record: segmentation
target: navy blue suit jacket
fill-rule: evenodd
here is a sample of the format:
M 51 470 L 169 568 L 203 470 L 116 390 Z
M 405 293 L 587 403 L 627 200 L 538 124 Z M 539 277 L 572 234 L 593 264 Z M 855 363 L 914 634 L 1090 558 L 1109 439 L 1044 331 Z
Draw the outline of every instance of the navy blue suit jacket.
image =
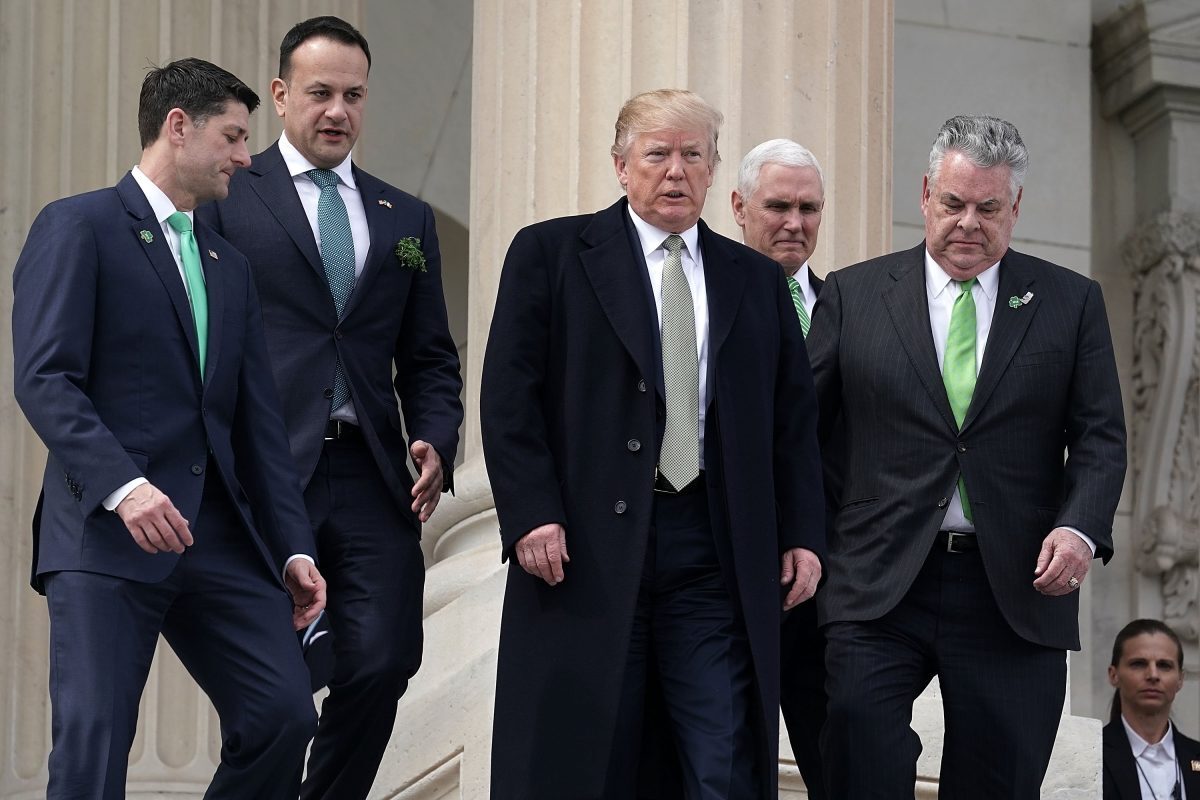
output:
M 1123 723 L 1119 719 L 1109 722 L 1103 729 L 1103 800 L 1142 800 L 1136 762 L 1133 756 Z M 1200 796 L 1200 743 L 1182 734 L 1173 726 L 1174 746 L 1184 789 L 1189 799 Z
M 442 458 L 446 490 L 452 486 L 452 472 L 463 414 L 460 396 L 462 386 L 457 349 L 449 333 L 441 280 L 441 262 L 432 209 L 424 202 L 354 167 L 355 178 L 363 203 L 372 241 L 366 262 L 339 320 L 314 236 L 277 143 L 253 158 L 251 167 L 234 175 L 227 200 L 202 207 L 197 213 L 248 257 L 263 303 L 271 363 L 283 402 L 283 412 L 302 483 L 308 485 L 323 447 L 336 360 L 341 358 L 363 434 L 383 477 L 403 513 L 416 520 L 410 509 L 413 483 L 403 434 L 430 443 Z M 425 258 L 424 270 L 403 266 L 393 249 L 406 236 L 418 239 Z
M 269 571 L 278 581 L 287 556 L 315 551 L 268 364 L 259 303 L 245 258 L 199 221 L 194 228 L 206 280 L 209 314 L 206 374 L 200 379 L 195 328 L 181 275 L 150 204 L 130 173 L 117 186 L 52 202 L 36 218 L 15 269 L 13 325 L 15 391 L 19 404 L 50 452 L 34 524 L 33 585 L 40 590 L 40 575 L 61 570 L 89 571 L 150 583 L 166 578 L 179 558 L 172 552 L 148 554 L 137 546 L 118 515 L 103 508 L 104 497 L 140 475 L 167 495 L 185 519 L 196 521 L 209 465 L 215 466 Z

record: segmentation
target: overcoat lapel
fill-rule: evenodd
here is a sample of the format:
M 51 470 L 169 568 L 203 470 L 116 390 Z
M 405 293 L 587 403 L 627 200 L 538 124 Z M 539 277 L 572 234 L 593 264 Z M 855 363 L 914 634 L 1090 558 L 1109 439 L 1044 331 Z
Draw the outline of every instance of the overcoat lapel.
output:
M 127 173 L 117 186 L 117 191 L 133 220 L 130 227 L 130 234 L 141 248 L 164 286 L 189 344 L 197 375 L 199 371 L 198 342 L 191 310 L 181 275 L 161 227 L 142 191 L 131 174 Z
M 310 224 L 295 188 L 295 184 L 280 153 L 277 142 L 254 159 L 249 171 L 251 187 L 294 242 L 309 264 L 318 274 L 323 282 L 327 282 L 318 248 Z
M 1001 261 L 996 301 L 984 356 L 972 398 L 964 419 L 964 429 L 977 417 L 1006 370 L 1023 338 L 1041 302 L 1041 298 L 1035 293 L 1026 304 L 1019 300 L 1034 290 L 1035 274 L 1028 262 L 1009 251 Z M 1016 306 L 1010 304 L 1010 298 L 1018 298 Z
M 944 383 L 938 366 L 932 335 L 923 265 L 924 249 L 923 244 L 903 254 L 900 262 L 889 268 L 894 283 L 882 291 L 882 298 L 891 318 L 898 338 L 905 350 L 919 379 L 942 417 L 952 430 L 958 430 L 947 396 Z
M 721 350 L 739 310 L 745 285 L 745 273 L 735 252 L 725 247 L 714 237 L 706 224 L 701 219 L 699 223 L 700 241 L 702 247 L 709 320 L 708 372 L 707 378 L 709 406 L 715 398 Z
M 656 373 L 656 362 L 653 352 L 653 324 L 657 317 L 654 309 L 649 307 L 642 278 L 638 273 L 640 261 L 631 248 L 622 217 L 624 205 L 622 201 L 595 215 L 592 222 L 581 234 L 583 241 L 592 247 L 581 251 L 580 260 L 585 274 L 593 289 L 604 312 L 618 337 L 636 364 L 643 379 L 650 383 Z
M 398 238 L 395 234 L 397 220 L 394 202 L 381 203 L 389 189 L 385 184 L 355 167 L 354 174 L 364 208 L 370 234 L 370 245 L 361 274 L 357 280 L 343 313 L 343 318 L 349 315 L 367 292 L 382 268 L 390 263 L 388 259 Z

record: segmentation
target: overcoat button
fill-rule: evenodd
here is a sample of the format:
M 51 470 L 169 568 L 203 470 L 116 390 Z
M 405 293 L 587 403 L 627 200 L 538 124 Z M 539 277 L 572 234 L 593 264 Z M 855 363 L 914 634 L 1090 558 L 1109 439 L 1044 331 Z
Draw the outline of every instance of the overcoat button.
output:
M 635 439 L 630 439 L 627 443 L 627 449 L 632 452 L 638 452 L 641 448 L 641 444 L 639 440 Z
M 967 448 L 965 444 L 960 442 L 957 446 L 958 453 L 963 453 L 967 451 Z
M 645 393 L 647 390 L 646 384 L 644 379 L 639 379 L 637 386 L 639 392 Z
M 944 497 L 937 502 L 937 508 L 944 508 L 948 506 L 949 502 L 948 498 Z
M 625 501 L 619 499 L 614 505 L 614 512 L 617 514 L 622 514 L 627 510 L 627 505 Z
M 343 335 L 340 329 L 336 329 L 334 333 L 335 339 L 340 341 L 343 337 Z
M 190 469 L 193 475 L 199 476 L 203 473 L 204 469 L 201 465 L 193 464 Z
M 327 399 L 331 399 L 333 396 L 333 388 L 325 388 L 323 392 L 323 396 Z

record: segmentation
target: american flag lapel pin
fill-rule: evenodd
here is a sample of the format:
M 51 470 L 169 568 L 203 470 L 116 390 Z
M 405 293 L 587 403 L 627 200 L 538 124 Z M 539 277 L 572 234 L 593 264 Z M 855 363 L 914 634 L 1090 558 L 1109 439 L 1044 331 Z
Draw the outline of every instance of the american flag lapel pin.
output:
M 1191 770 L 1194 772 L 1200 772 L 1200 760 L 1194 759 L 1190 761 Z
M 210 249 L 207 252 L 210 257 L 215 260 L 219 260 L 219 256 L 218 255 L 214 250 Z
M 1033 298 L 1033 292 L 1028 292 L 1020 298 L 1020 302 L 1024 305 L 1029 303 Z
M 385 207 L 389 209 L 393 209 L 393 204 L 389 200 L 385 199 L 379 199 L 378 204 Z

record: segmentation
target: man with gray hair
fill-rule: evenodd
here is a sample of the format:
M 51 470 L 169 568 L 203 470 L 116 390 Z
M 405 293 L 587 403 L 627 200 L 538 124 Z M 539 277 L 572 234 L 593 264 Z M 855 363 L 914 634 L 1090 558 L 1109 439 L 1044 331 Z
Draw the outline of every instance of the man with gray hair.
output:
M 940 798 L 1037 798 L 1051 752 L 1065 693 L 1065 649 L 1078 649 L 1078 590 L 1094 557 L 1112 557 L 1112 522 L 1126 472 L 1125 432 L 1115 360 L 1101 292 L 1094 280 L 1009 248 L 1029 155 L 1014 125 L 991 117 L 959 116 L 945 122 L 934 143 L 921 195 L 926 240 L 916 247 L 829 274 L 808 340 L 820 405 L 823 443 L 840 417 L 842 446 L 827 459 L 840 466 L 830 535 L 829 576 L 817 606 L 827 639 L 829 708 L 822 739 L 829 792 L 835 797 L 882 798 L 912 796 L 920 740 L 909 727 L 913 701 L 936 674 L 946 715 Z
M 710 230 L 700 217 L 718 160 L 717 137 L 722 115 L 691 91 L 657 90 L 629 99 L 618 116 L 611 159 L 625 197 L 598 213 L 544 221 L 517 232 L 505 260 L 482 373 L 480 411 L 483 446 L 509 567 L 497 664 L 491 795 L 494 800 L 559 800 L 565 797 L 622 800 L 639 796 L 639 772 L 679 773 L 684 795 L 693 800 L 764 800 L 776 797 L 780 610 L 810 599 L 821 576 L 824 531 L 820 460 L 816 445 L 815 399 L 801 330 L 783 276 L 771 260 Z M 647 758 L 642 745 L 676 751 L 678 758 Z M 665 707 L 666 731 L 653 726 L 657 696 Z
M 808 261 L 816 246 L 824 203 L 824 177 L 817 159 L 807 148 L 791 140 L 782 138 L 765 141 L 749 151 L 743 159 L 738 173 L 738 184 L 731 197 L 733 214 L 747 245 L 775 260 L 782 267 L 803 332 L 808 335 L 813 308 L 824 282 L 811 271 Z M 805 603 L 786 613 L 781 630 L 780 706 L 795 760 L 803 778 L 810 800 L 822 800 L 826 797 L 819 741 L 826 707 L 824 655 L 824 638 L 818 628 L 815 603 Z

